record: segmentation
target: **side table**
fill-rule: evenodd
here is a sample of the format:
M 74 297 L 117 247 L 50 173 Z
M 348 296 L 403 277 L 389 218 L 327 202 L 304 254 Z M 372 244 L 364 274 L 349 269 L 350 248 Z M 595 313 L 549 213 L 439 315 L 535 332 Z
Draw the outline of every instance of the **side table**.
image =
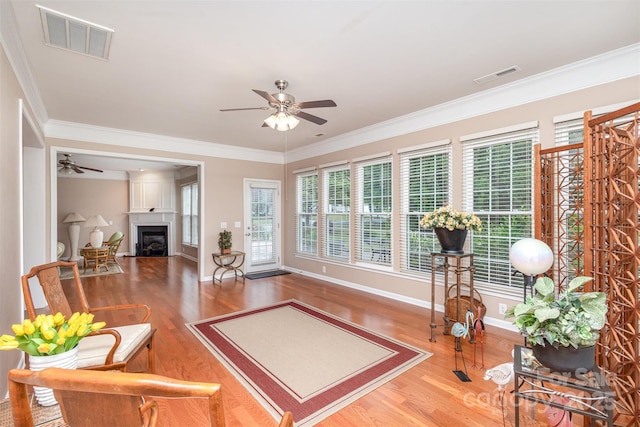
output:
M 514 350 L 514 385 L 515 427 L 519 425 L 521 399 L 541 404 L 573 413 L 578 413 L 590 419 L 592 427 L 596 425 L 596 419 L 605 421 L 608 426 L 613 427 L 613 410 L 615 403 L 615 393 L 611 391 L 600 368 L 596 367 L 590 372 L 573 377 L 552 372 L 548 369 L 538 365 L 530 349 L 516 344 Z M 567 398 L 569 402 L 566 406 L 551 399 L 556 396 Z
M 432 262 L 431 277 L 431 333 L 430 342 L 436 342 L 435 331 L 436 326 L 435 319 L 435 279 L 437 271 L 443 271 L 444 287 L 444 299 L 443 303 L 445 307 L 444 320 L 444 334 L 449 335 L 452 324 L 456 322 L 461 309 L 461 292 L 462 286 L 468 286 L 470 294 L 469 309 L 475 316 L 476 312 L 475 308 L 473 274 L 475 268 L 473 262 L 474 254 L 470 253 L 456 254 L 440 252 L 433 252 L 431 255 Z M 448 313 L 446 301 L 449 291 L 451 287 L 456 287 L 456 313 Z M 469 328 L 470 339 L 470 343 L 474 343 L 475 337 L 475 331 L 472 324 Z M 455 276 L 455 283 L 449 283 L 449 276 L 450 270 Z M 463 283 L 463 277 L 464 273 L 468 273 L 469 279 L 467 284 Z M 443 263 L 438 265 L 437 260 L 441 258 Z
M 87 268 L 91 263 L 95 272 L 99 271 L 100 267 L 104 267 L 108 271 L 107 261 L 109 256 L 110 246 L 104 246 L 99 248 L 87 247 L 83 248 L 81 253 L 84 259 L 84 272 L 86 272 Z
M 245 278 L 244 272 L 242 269 L 245 259 L 245 253 L 240 251 L 233 251 L 227 254 L 213 253 L 212 254 L 213 261 L 216 267 L 213 273 L 213 280 L 215 283 L 216 277 L 216 273 L 222 269 L 219 279 L 220 284 L 224 275 L 229 271 L 233 271 L 236 279 L 237 280 L 239 272 L 244 282 Z

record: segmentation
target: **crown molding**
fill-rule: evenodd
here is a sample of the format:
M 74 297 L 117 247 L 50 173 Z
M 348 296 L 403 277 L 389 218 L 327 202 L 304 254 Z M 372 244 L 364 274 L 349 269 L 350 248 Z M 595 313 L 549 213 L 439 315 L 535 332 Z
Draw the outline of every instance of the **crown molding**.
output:
M 640 75 L 640 43 L 628 46 L 507 84 L 464 97 L 341 135 L 287 153 L 288 161 L 298 161 L 406 134 L 431 128 L 485 114 L 491 113 L 596 86 Z
M 267 163 L 284 164 L 284 153 L 238 147 L 227 145 L 139 132 L 54 120 L 49 120 L 45 126 L 44 130 L 47 137 L 106 144 L 131 148 L 135 148 L 193 155 L 261 162 Z

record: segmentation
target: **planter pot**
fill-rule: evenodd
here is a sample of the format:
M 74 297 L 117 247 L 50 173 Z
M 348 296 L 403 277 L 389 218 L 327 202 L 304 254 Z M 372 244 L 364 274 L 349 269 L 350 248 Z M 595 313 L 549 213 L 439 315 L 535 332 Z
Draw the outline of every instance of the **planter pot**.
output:
M 231 248 L 224 248 L 226 249 L 221 249 L 221 254 L 230 254 L 231 252 Z
M 464 254 L 463 248 L 468 233 L 468 229 L 459 229 L 449 230 L 445 228 L 433 228 L 434 232 L 436 235 L 440 244 L 442 253 L 460 254 Z
M 575 348 L 571 347 L 562 347 L 556 348 L 548 344 L 545 346 L 536 345 L 532 347 L 532 351 L 537 360 L 544 366 L 556 372 L 569 373 L 573 376 L 577 374 L 584 373 L 593 369 L 595 365 L 595 346 L 583 347 Z
M 54 355 L 46 356 L 29 356 L 29 369 L 33 371 L 40 371 L 51 367 L 67 369 L 76 369 L 77 365 L 77 356 L 78 346 L 66 352 Z M 34 392 L 38 403 L 42 406 L 50 406 L 55 405 L 58 403 L 55 398 L 52 389 L 34 386 Z

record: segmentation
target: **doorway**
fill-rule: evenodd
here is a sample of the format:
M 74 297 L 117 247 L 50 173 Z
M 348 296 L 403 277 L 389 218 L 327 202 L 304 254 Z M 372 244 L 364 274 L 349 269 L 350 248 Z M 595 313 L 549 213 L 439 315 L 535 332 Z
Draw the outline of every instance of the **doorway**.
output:
M 281 268 L 281 215 L 280 182 L 276 181 L 244 179 L 244 226 L 245 269 L 246 273 L 277 269 Z

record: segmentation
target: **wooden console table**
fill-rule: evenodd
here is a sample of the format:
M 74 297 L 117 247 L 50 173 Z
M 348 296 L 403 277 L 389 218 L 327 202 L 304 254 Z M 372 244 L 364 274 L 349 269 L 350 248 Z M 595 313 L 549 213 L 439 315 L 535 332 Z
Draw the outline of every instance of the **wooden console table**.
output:
M 440 252 L 433 252 L 431 255 L 432 262 L 431 277 L 431 333 L 430 342 L 436 342 L 435 331 L 436 326 L 435 317 L 435 280 L 437 271 L 443 271 L 444 287 L 444 293 L 443 302 L 445 307 L 444 320 L 444 335 L 449 335 L 452 324 L 456 322 L 461 310 L 461 294 L 462 286 L 468 286 L 470 298 L 469 305 L 469 310 L 476 316 L 474 293 L 474 284 L 473 279 L 474 267 L 473 260 L 474 254 L 470 253 L 455 254 Z M 449 289 L 455 287 L 456 293 L 456 313 L 449 313 L 447 309 L 447 300 L 449 293 Z M 475 331 L 472 324 L 469 328 L 470 342 L 473 343 L 475 339 Z M 449 284 L 449 276 L 450 270 L 455 276 L 455 283 Z M 468 273 L 469 279 L 467 284 L 463 283 L 463 274 Z M 442 263 L 438 264 L 438 259 L 442 259 Z
M 105 246 L 98 248 L 88 247 L 82 248 L 82 255 L 84 259 L 84 272 L 86 272 L 88 266 L 92 264 L 95 272 L 99 271 L 100 267 L 104 267 L 108 271 L 107 261 L 109 256 L 110 248 L 109 246 Z
M 212 253 L 213 260 L 216 267 L 213 273 L 213 278 L 214 284 L 216 279 L 216 273 L 222 269 L 219 279 L 220 284 L 224 275 L 229 271 L 233 271 L 237 280 L 239 272 L 244 282 L 245 278 L 244 270 L 241 270 L 245 260 L 245 253 L 240 251 L 233 251 L 227 254 Z

